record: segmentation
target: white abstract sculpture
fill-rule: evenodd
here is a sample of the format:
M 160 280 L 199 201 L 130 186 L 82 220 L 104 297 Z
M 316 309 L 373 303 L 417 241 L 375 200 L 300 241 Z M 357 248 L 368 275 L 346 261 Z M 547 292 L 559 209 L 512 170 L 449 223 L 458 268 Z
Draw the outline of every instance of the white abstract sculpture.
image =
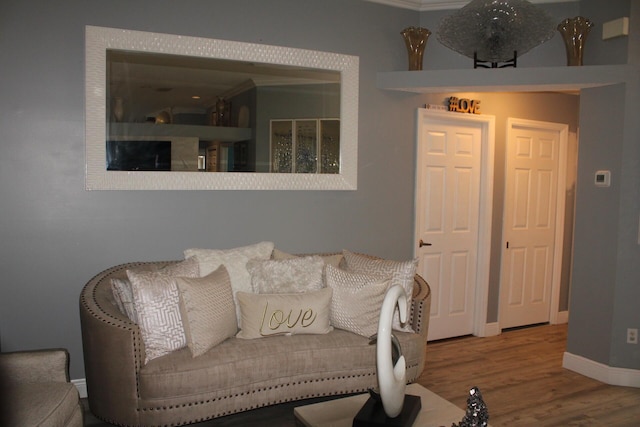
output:
M 395 418 L 400 414 L 403 408 L 406 385 L 406 364 L 404 356 L 400 355 L 394 367 L 392 357 L 392 319 L 397 303 L 399 310 L 400 320 L 403 324 L 407 319 L 407 303 L 405 291 L 399 284 L 387 290 L 382 306 L 379 321 L 377 337 L 377 372 L 380 395 L 385 413 L 389 418 Z

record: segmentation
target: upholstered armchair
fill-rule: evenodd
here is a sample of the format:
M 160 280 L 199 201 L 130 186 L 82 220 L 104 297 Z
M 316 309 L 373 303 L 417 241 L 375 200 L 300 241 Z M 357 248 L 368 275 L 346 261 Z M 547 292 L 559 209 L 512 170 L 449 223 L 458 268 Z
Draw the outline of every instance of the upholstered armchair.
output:
M 4 427 L 29 427 L 33 426 L 48 427 L 68 426 L 83 427 L 83 413 L 78 392 L 75 386 L 69 382 L 69 355 L 67 351 L 62 349 L 43 350 L 5 353 L 0 353 L 0 425 Z

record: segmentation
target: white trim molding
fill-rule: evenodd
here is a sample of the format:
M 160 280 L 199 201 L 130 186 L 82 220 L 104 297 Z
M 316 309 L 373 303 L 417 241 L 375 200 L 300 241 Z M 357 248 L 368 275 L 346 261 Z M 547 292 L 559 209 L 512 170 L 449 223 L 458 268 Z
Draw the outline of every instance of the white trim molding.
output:
M 483 331 L 484 335 L 477 335 L 480 336 L 485 337 L 496 336 L 501 334 L 501 330 L 498 322 L 489 322 L 491 323 L 486 323 Z
M 71 380 L 71 383 L 74 384 L 77 389 L 80 396 L 80 398 L 86 398 L 88 395 L 87 390 L 86 379 L 82 378 L 80 379 Z
M 557 315 L 555 319 L 555 322 L 549 322 L 552 324 L 564 324 L 568 323 L 569 313 L 569 311 L 558 311 Z
M 583 375 L 610 385 L 631 387 L 640 388 L 640 370 L 624 368 L 613 367 L 597 362 L 591 360 L 584 357 L 565 352 L 563 358 L 563 367 Z

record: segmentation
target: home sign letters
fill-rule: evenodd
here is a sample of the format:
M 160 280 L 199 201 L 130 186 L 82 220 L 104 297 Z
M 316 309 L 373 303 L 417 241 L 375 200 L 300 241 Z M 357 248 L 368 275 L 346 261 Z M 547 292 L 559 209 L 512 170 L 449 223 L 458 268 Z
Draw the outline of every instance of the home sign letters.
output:
M 449 100 L 449 111 L 464 113 L 476 114 L 480 114 L 480 100 L 473 100 L 464 98 L 450 97 Z

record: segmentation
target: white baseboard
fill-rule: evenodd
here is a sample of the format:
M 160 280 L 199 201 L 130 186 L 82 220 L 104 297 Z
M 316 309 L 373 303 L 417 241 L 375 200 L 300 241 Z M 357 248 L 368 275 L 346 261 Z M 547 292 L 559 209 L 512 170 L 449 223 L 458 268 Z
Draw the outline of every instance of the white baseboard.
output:
M 640 388 L 640 370 L 612 367 L 580 356 L 565 352 L 563 358 L 563 367 L 583 375 L 611 385 L 633 387 Z
M 557 314 L 556 320 L 554 324 L 564 324 L 568 323 L 569 313 L 568 311 L 559 311 Z
M 80 396 L 80 398 L 85 398 L 88 396 L 87 392 L 86 379 L 82 378 L 83 379 L 79 379 L 71 380 L 71 383 L 74 384 L 78 391 Z
M 492 336 L 496 336 L 501 334 L 501 330 L 498 322 L 492 322 L 494 323 L 489 323 L 485 324 L 485 331 L 484 329 L 485 335 L 483 336 L 487 337 Z

